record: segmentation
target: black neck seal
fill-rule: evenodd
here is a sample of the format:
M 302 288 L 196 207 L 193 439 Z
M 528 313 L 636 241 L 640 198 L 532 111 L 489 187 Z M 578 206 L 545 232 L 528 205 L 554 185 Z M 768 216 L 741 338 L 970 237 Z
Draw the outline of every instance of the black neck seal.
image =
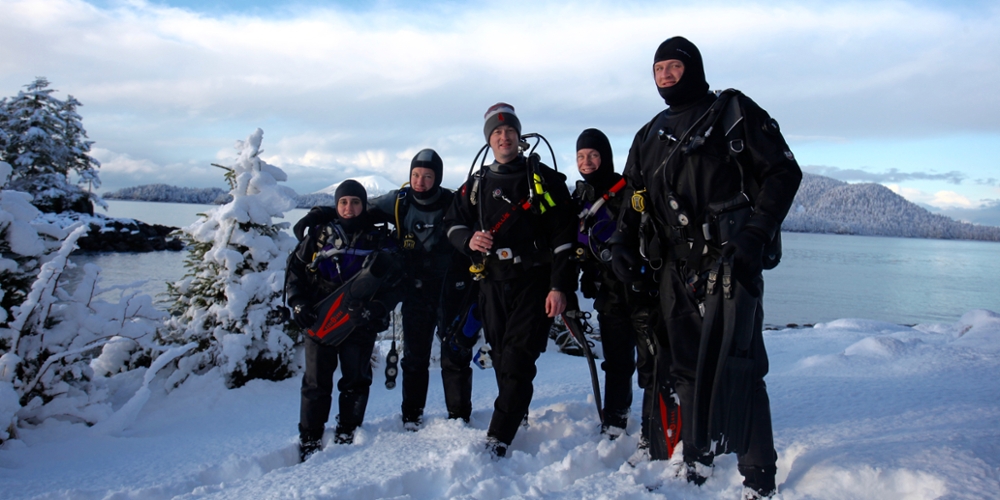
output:
M 349 218 L 338 218 L 337 222 L 347 234 L 352 236 L 361 232 L 365 232 L 371 230 L 374 226 L 374 221 L 370 214 L 366 211 L 355 217 Z

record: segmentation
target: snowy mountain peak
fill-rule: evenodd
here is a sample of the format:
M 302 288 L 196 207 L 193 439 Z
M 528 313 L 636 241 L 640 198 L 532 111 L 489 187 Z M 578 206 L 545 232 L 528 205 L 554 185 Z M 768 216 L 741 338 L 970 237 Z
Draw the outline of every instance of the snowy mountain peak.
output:
M 391 181 L 381 176 L 375 175 L 358 177 L 352 178 L 361 184 L 365 189 L 370 199 L 384 194 L 391 190 L 399 188 L 399 184 Z M 315 192 L 314 194 L 327 194 L 331 196 L 335 196 L 335 192 L 337 188 L 343 181 L 343 180 Z

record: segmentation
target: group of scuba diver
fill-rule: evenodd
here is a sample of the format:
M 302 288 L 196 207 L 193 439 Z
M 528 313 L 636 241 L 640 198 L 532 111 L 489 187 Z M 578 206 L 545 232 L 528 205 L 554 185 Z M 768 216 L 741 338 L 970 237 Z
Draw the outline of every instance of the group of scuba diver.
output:
M 440 365 L 448 417 L 469 422 L 472 411 L 472 360 L 481 327 L 498 387 L 484 448 L 495 460 L 505 456 L 519 428 L 527 424 L 537 360 L 546 347 L 552 322 L 559 318 L 586 349 L 587 313 L 580 312 L 576 292 L 593 300 L 603 350 L 604 398 L 590 359 L 602 435 L 614 440 L 625 432 L 631 412 L 634 373 L 642 390 L 641 435 L 629 463 L 671 459 L 677 476 L 699 486 L 711 476 L 715 455 L 736 452 L 745 498 L 767 498 L 775 495 L 776 460 L 765 377 L 769 367 L 762 335 L 763 272 L 780 260 L 780 225 L 790 208 L 802 174 L 774 119 L 738 90 L 710 92 L 698 47 L 682 37 L 672 37 L 656 48 L 652 69 L 657 90 L 668 106 L 637 131 L 621 174 L 615 170 L 610 140 L 599 129 L 587 128 L 576 142 L 576 165 L 581 177 L 571 195 L 564 175 L 540 161 L 538 134 L 524 134 L 513 106 L 498 102 L 483 115 L 486 144 L 474 158 L 468 178 L 456 192 L 441 186 L 444 163 L 435 151 L 424 148 L 411 160 L 409 184 L 369 201 L 364 186 L 350 179 L 337 187 L 335 207 L 315 207 L 293 227 L 299 244 L 289 258 L 286 277 L 287 303 L 306 339 L 299 426 L 301 460 L 321 449 L 332 402 L 334 371 L 340 366 L 339 407 L 332 444 L 351 444 L 364 416 L 372 380 L 371 356 L 378 333 L 388 329 L 390 313 L 402 304 L 402 423 L 408 431 L 420 430 L 428 391 L 431 352 L 435 331 L 440 340 Z M 396 358 L 394 334 L 389 364 Z M 487 165 L 487 148 L 495 159 Z M 387 385 L 396 378 L 387 370 Z

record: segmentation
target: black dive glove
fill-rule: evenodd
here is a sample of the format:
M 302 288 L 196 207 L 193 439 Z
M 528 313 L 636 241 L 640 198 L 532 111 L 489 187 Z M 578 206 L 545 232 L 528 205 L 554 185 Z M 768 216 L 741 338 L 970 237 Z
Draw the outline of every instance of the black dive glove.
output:
M 642 281 L 642 275 L 641 270 L 642 266 L 642 262 L 638 255 L 630 248 L 623 244 L 617 244 L 612 246 L 612 269 L 617 278 L 624 283 L 630 285 Z
M 754 283 L 757 277 L 761 275 L 763 268 L 763 259 L 764 247 L 768 240 L 766 233 L 762 230 L 753 226 L 747 226 L 725 244 L 722 250 L 724 257 L 733 257 L 733 272 L 737 279 L 750 291 L 756 291 L 757 287 Z
M 292 319 L 301 329 L 306 330 L 312 328 L 318 318 L 315 309 L 304 303 L 300 302 L 292 306 Z
M 321 206 L 314 207 L 293 226 L 293 233 L 298 241 L 302 241 L 305 236 L 306 229 L 327 222 L 336 218 L 336 211 L 333 207 Z
M 580 285 L 579 289 L 584 298 L 596 298 L 598 291 L 598 282 L 600 277 L 599 272 L 595 270 L 593 265 L 587 265 L 590 263 L 584 263 L 581 267 L 581 271 Z

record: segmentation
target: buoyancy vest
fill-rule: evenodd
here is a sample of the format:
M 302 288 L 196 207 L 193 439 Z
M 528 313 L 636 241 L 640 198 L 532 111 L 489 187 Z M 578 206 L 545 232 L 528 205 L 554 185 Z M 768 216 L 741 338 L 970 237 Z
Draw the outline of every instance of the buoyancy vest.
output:
M 380 246 L 383 238 L 381 232 L 377 230 L 363 231 L 352 234 L 346 233 L 340 225 L 335 222 L 331 222 L 320 227 L 319 232 L 313 245 L 313 253 L 307 263 L 307 268 L 317 273 L 319 278 L 334 287 L 340 286 L 359 272 L 365 259 Z
M 444 188 L 440 188 L 436 197 L 431 200 L 421 200 L 416 198 L 410 187 L 398 190 L 396 215 L 397 235 L 401 240 L 400 244 L 404 250 L 420 250 L 424 252 L 430 252 L 442 249 L 447 243 L 445 236 L 445 230 L 442 220 L 444 215 L 451 203 L 453 192 Z
M 573 197 L 581 209 L 578 215 L 579 220 L 577 241 L 585 249 L 589 251 L 590 256 L 604 262 L 610 262 L 610 249 L 607 244 L 608 240 L 613 236 L 617 227 L 617 210 L 612 211 L 612 204 L 619 205 L 616 195 L 627 185 L 624 178 L 618 176 L 616 181 L 605 193 L 595 193 L 591 186 L 582 181 L 578 181 Z
M 643 144 L 655 145 L 663 152 L 653 155 L 663 157 L 654 164 L 646 164 L 640 174 L 643 181 L 636 191 L 652 200 L 664 200 L 646 204 L 660 227 L 667 230 L 666 241 L 659 242 L 667 248 L 670 259 L 686 259 L 691 251 L 697 256 L 706 249 L 718 251 L 725 241 L 720 241 L 717 225 L 720 207 L 735 206 L 737 200 L 744 199 L 754 206 L 761 189 L 740 160 L 748 146 L 744 131 L 744 115 L 740 99 L 748 99 L 738 90 L 715 91 L 714 98 L 706 108 L 696 104 L 673 119 L 669 109 L 661 113 L 641 131 Z M 765 117 L 763 135 L 758 130 L 753 137 L 754 141 L 771 140 L 780 146 L 788 160 L 794 162 L 778 130 L 777 123 L 756 107 Z M 780 226 L 765 231 L 775 235 L 765 251 L 764 269 L 770 269 L 776 266 L 781 257 Z M 684 124 L 676 130 L 669 129 L 671 123 Z M 739 217 L 745 221 L 751 216 Z
M 311 297 L 318 321 L 304 332 L 316 341 L 329 345 L 337 345 L 357 328 L 365 327 L 372 331 L 382 331 L 385 327 L 389 312 L 394 308 L 398 298 L 390 291 L 402 276 L 402 266 L 395 242 L 383 228 L 371 226 L 348 233 L 338 221 L 334 220 L 319 226 L 300 245 L 293 257 L 302 261 L 303 267 L 289 267 L 289 272 L 297 275 L 295 295 L 306 294 Z

